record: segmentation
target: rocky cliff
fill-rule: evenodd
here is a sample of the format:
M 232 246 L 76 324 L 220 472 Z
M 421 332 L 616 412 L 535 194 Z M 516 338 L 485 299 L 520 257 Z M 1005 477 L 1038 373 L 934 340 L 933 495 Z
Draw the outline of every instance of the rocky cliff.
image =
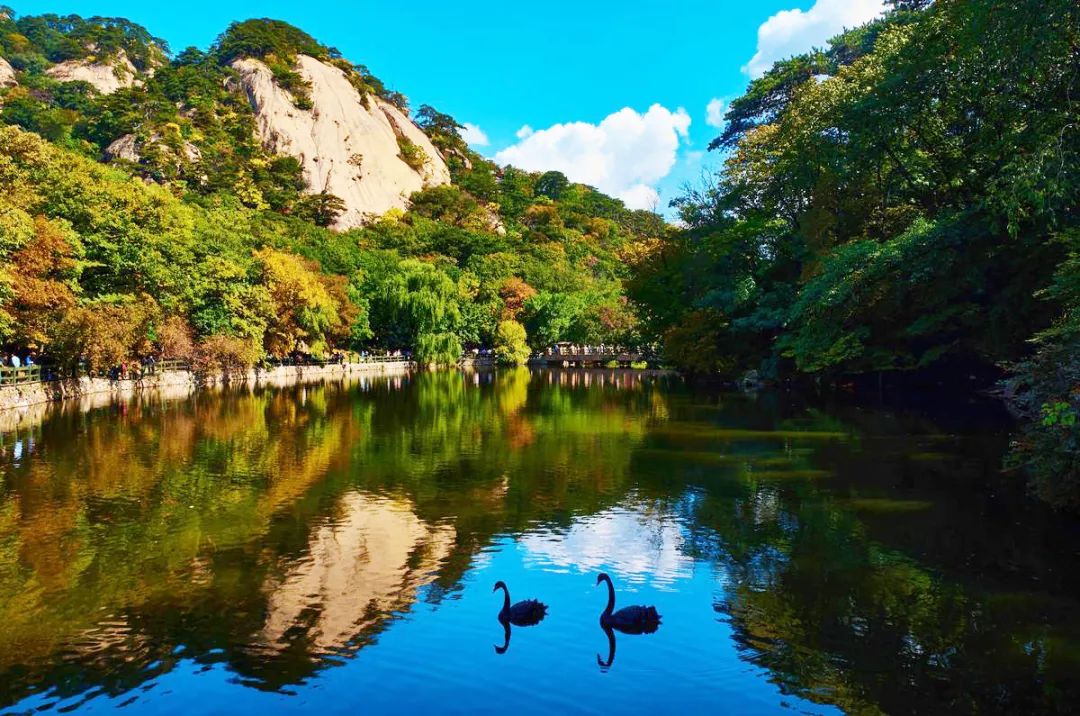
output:
M 0 88 L 13 86 L 17 84 L 17 83 L 14 71 L 12 67 L 4 58 L 0 57 Z
M 122 49 L 116 56 L 104 61 L 88 60 L 71 60 L 54 65 L 45 72 L 50 76 L 60 82 L 84 81 L 90 84 L 103 94 L 110 94 L 122 88 L 131 86 L 135 82 L 138 72 Z
M 277 84 L 269 67 L 258 59 L 242 58 L 231 63 L 255 112 L 259 138 L 270 151 L 295 157 L 301 162 L 308 193 L 328 192 L 342 199 L 346 207 L 333 226 L 338 229 L 354 228 L 392 209 L 405 209 L 409 195 L 425 187 L 450 183 L 450 173 L 442 157 L 424 133 L 398 108 L 374 96 L 362 97 L 342 70 L 305 55 L 299 55 L 296 70 L 310 86 L 311 109 L 300 109 L 294 96 Z

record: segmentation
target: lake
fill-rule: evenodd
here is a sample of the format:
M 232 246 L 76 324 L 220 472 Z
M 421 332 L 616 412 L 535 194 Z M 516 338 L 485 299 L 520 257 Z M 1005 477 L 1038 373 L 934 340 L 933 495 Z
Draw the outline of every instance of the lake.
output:
M 521 371 L 441 372 L 294 387 L 207 392 L 170 400 L 150 395 L 87 410 L 56 406 L 38 424 L 0 435 L 0 711 L 171 713 L 531 713 L 720 712 L 743 713 L 1067 713 L 1080 699 L 1080 528 L 1025 497 L 1021 475 L 1001 470 L 1009 426 L 995 403 L 968 402 L 927 410 L 808 401 L 779 393 L 737 395 L 692 388 L 677 378 L 629 371 Z M 652 635 L 606 634 L 597 623 L 607 592 L 595 580 L 601 570 L 612 576 L 619 605 L 656 605 L 663 623 Z M 513 599 L 540 598 L 550 609 L 540 625 L 503 630 L 494 582 L 506 581 Z

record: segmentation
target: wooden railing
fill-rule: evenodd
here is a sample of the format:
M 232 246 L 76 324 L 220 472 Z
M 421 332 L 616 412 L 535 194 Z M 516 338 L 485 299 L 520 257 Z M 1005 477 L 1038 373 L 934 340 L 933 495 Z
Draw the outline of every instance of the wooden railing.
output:
M 174 359 L 158 361 L 152 367 L 152 372 L 186 371 L 190 369 L 189 364 L 182 360 Z
M 364 363 L 378 363 L 401 362 L 408 362 L 412 360 L 412 357 L 398 356 L 368 356 L 364 357 L 356 357 L 355 362 Z
M 0 367 L 0 386 L 13 385 L 20 385 L 41 382 L 42 377 L 41 366 L 37 365 L 17 367 Z
M 538 362 L 545 362 L 549 364 L 573 363 L 578 365 L 591 364 L 604 364 L 609 362 L 626 363 L 634 363 L 644 360 L 644 355 L 634 352 L 576 352 L 574 353 L 545 353 L 538 356 L 534 359 Z
M 0 386 L 13 386 L 69 379 L 77 377 L 81 374 L 92 377 L 133 379 L 166 372 L 189 370 L 189 365 L 184 361 L 171 359 L 145 364 L 131 364 L 121 376 L 118 369 L 90 373 L 83 370 L 78 371 L 52 366 L 33 365 L 20 367 L 0 366 Z

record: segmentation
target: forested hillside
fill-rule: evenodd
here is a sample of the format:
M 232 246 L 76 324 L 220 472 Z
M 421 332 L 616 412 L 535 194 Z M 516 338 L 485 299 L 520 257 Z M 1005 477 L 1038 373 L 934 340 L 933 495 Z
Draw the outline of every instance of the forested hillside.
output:
M 1072 0 L 895 0 L 886 16 L 834 38 L 827 46 L 777 63 L 729 105 L 724 129 L 710 147 L 725 158 L 722 172 L 676 201 L 678 228 L 553 172 L 538 174 L 496 165 L 467 148 L 455 119 L 421 103 L 416 109 L 369 71 L 291 25 L 267 19 L 234 23 L 208 49 L 174 51 L 146 30 L 123 19 L 19 15 L 0 8 L 0 339 L 5 350 L 96 370 L 152 354 L 236 367 L 301 350 L 317 354 L 339 348 L 412 350 L 423 363 L 451 363 L 468 346 L 495 346 L 511 362 L 556 341 L 660 346 L 668 362 L 690 373 L 736 378 L 753 369 L 765 380 L 901 387 L 921 378 L 969 391 L 998 385 L 1024 422 L 1012 459 L 1034 473 L 1039 494 L 1059 505 L 1080 506 L 1080 189 L 1080 7 Z M 329 122 L 317 103 L 334 86 L 350 95 L 346 114 Z M 357 152 L 359 128 L 383 131 L 382 144 Z M 313 149 L 296 143 L 322 132 Z
M 1018 443 L 1017 458 L 1035 467 L 1040 493 L 1058 503 L 1080 504 L 1080 312 L 1080 233 L 1077 208 L 1080 197 L 1080 6 L 1072 0 L 913 0 L 897 0 L 887 17 L 835 37 L 826 48 L 779 62 L 729 106 L 725 129 L 711 147 L 726 153 L 724 168 L 712 184 L 695 189 L 676 203 L 687 230 L 672 235 L 636 279 L 634 295 L 649 308 L 649 333 L 664 342 L 668 358 L 691 371 L 735 375 L 752 368 L 769 378 L 870 376 L 899 384 L 901 375 L 933 373 L 948 384 L 971 390 L 985 386 L 971 377 L 1011 376 L 1009 387 L 1030 428 Z
M 510 360 L 527 354 L 524 340 L 537 347 L 559 340 L 618 343 L 636 341 L 636 318 L 622 291 L 631 264 L 653 246 L 665 225 L 652 214 L 629 211 L 619 202 L 555 173 L 534 174 L 496 166 L 468 149 L 453 118 L 424 105 L 413 115 L 426 143 L 453 175 L 453 185 L 433 182 L 408 197 L 407 210 L 389 210 L 351 231 L 328 230 L 345 207 L 341 198 L 308 185 L 300 158 L 272 152 L 259 137 L 254 109 L 235 65 L 244 58 L 266 65 L 299 113 L 313 113 L 308 83 L 297 70 L 301 56 L 347 78 L 362 103 L 408 113 L 407 99 L 297 28 L 269 19 L 233 24 L 206 53 L 190 47 L 176 54 L 142 28 L 120 19 L 17 15 L 0 10 L 0 54 L 12 70 L 0 94 L 0 202 L 0 336 L 6 349 L 65 366 L 81 361 L 94 371 L 153 354 L 235 366 L 301 350 L 318 355 L 330 349 L 411 349 L 421 362 L 450 363 L 469 345 L 498 346 Z M 395 161 L 419 169 L 432 161 L 388 110 L 397 132 Z

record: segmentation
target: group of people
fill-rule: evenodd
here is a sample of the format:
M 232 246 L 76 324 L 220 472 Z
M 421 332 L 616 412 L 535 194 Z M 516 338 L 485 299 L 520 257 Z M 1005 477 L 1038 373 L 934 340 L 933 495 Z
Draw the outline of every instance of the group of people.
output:
M 33 354 L 28 352 L 24 357 L 20 357 L 17 353 L 5 354 L 0 359 L 0 365 L 7 367 L 8 366 L 16 368 L 33 366 L 35 362 Z
M 295 351 L 283 359 L 269 360 L 270 364 L 305 366 L 303 365 L 343 364 L 358 359 L 362 361 L 371 357 L 379 356 L 400 357 L 411 359 L 411 351 L 396 350 L 378 354 L 370 351 L 364 350 L 357 353 L 335 350 L 326 357 L 320 358 L 301 351 Z
M 125 379 L 138 379 L 155 373 L 157 368 L 157 360 L 152 356 L 142 358 L 137 362 L 123 362 L 118 366 L 114 366 L 108 373 L 110 379 L 114 380 Z
M 392 351 L 387 351 L 384 355 L 387 357 L 399 357 L 408 359 L 412 359 L 412 352 L 409 350 L 404 350 L 399 349 Z M 374 356 L 375 354 L 364 351 L 360 355 L 365 358 L 370 356 Z
M 47 382 L 73 376 L 70 371 L 46 362 L 41 364 L 33 352 L 27 352 L 21 356 L 17 353 L 6 353 L 0 354 L 0 367 L 11 368 L 26 368 L 41 365 L 40 380 Z M 135 361 L 125 361 L 100 374 L 113 380 L 128 379 L 138 379 L 156 373 L 159 361 L 153 356 L 148 356 Z M 85 361 L 80 360 L 74 375 L 85 375 L 89 373 Z M 4 375 L 0 371 L 0 383 L 14 381 L 15 377 L 5 381 Z M 16 372 L 16 379 L 23 374 Z
M 6 354 L 0 354 L 0 367 L 17 369 L 21 368 L 34 366 L 36 362 L 32 353 L 26 353 L 22 358 L 16 353 Z M 20 371 L 10 372 L 5 376 L 4 371 L 0 371 L 0 384 L 21 382 L 27 378 Z
M 295 351 L 282 359 L 270 360 L 270 364 L 291 365 L 312 365 L 329 363 L 342 364 L 359 358 L 361 361 L 377 355 L 407 359 L 413 358 L 410 350 L 399 350 L 380 352 L 362 351 L 357 354 L 338 350 L 323 359 L 301 351 Z M 100 377 L 107 377 L 112 380 L 138 379 L 157 373 L 160 359 L 153 356 L 147 356 L 137 360 L 124 361 L 100 373 Z M 0 368 L 20 368 L 34 366 L 39 364 L 38 358 L 31 352 L 19 353 L 0 353 Z M 42 364 L 41 379 L 47 381 L 56 380 L 70 373 L 55 366 Z M 88 375 L 88 370 L 84 361 L 80 360 L 75 375 Z M 3 373 L 0 371 L 0 383 L 5 382 Z

